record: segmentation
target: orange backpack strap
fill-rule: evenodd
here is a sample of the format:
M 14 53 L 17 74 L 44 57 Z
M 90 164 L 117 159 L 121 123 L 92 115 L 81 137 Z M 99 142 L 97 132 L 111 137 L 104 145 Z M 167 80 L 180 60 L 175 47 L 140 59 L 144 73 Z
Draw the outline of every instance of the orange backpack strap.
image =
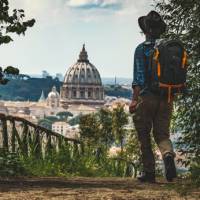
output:
M 157 74 L 159 78 L 161 75 L 161 67 L 158 57 L 159 59 L 159 55 L 160 53 L 158 49 L 156 49 L 154 55 L 154 60 L 156 61 L 157 65 Z
M 161 75 L 161 66 L 159 61 L 158 60 L 157 67 L 157 74 L 159 78 Z
M 170 103 L 171 99 L 171 90 L 174 88 L 178 88 L 178 89 L 183 87 L 186 85 L 184 84 L 179 84 L 175 85 L 171 84 L 170 86 L 170 84 L 166 84 L 159 82 L 159 87 L 163 88 L 167 88 L 168 90 L 168 103 Z
M 185 67 L 187 63 L 187 54 L 185 50 L 184 50 L 183 54 L 182 63 L 182 68 L 186 68 Z

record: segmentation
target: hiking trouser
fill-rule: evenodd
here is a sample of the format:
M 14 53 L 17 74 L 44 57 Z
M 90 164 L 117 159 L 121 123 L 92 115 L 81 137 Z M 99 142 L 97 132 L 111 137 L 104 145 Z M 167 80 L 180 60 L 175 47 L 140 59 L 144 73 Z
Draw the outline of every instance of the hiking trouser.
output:
M 172 102 L 168 103 L 166 98 L 161 97 L 153 94 L 149 94 L 144 96 L 139 97 L 139 101 L 133 119 L 138 136 L 139 141 L 140 143 L 142 156 L 143 170 L 147 172 L 155 172 L 155 161 L 152 149 L 151 142 L 151 138 L 150 134 L 153 127 L 153 133 L 154 139 L 159 148 L 159 149 L 163 157 L 166 153 L 170 153 L 175 156 L 173 149 L 172 143 L 170 139 L 169 129 L 171 116 L 172 112 L 173 104 Z

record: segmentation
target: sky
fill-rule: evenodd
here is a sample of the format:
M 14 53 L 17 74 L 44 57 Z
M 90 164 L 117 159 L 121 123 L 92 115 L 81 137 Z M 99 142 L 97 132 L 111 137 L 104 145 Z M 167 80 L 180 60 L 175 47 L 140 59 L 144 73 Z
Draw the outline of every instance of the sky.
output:
M 21 73 L 26 74 L 41 74 L 42 70 L 46 70 L 52 75 L 59 73 L 65 74 L 68 68 L 72 66 L 77 60 L 83 44 L 85 43 L 90 62 L 96 66 L 102 77 L 117 77 L 132 78 L 134 50 L 138 44 L 144 40 L 144 34 L 143 36 L 137 22 L 138 17 L 145 15 L 152 9 L 152 0 L 9 0 L 11 9 L 17 8 L 24 9 L 27 19 L 36 18 L 36 24 L 26 32 L 25 36 L 13 36 L 14 42 L 0 46 L 0 66 L 4 67 L 11 65 L 19 68 Z

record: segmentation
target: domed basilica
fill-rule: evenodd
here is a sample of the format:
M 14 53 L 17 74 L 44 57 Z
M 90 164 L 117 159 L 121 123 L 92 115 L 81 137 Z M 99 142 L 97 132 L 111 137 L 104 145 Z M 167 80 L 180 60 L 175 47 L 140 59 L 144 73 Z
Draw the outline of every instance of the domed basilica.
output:
M 85 45 L 84 44 L 82 50 L 80 53 L 78 61 L 71 67 L 68 70 L 65 76 L 63 84 L 60 91 L 60 103 L 63 108 L 67 108 L 69 104 L 77 104 L 98 105 L 102 105 L 105 103 L 104 100 L 104 91 L 100 75 L 96 67 L 92 64 L 90 62 L 88 59 L 88 55 L 85 49 Z
M 49 93 L 46 101 L 47 101 L 47 106 L 54 108 L 55 108 L 59 107 L 59 103 L 60 97 L 59 93 L 57 91 L 55 86 L 53 86 L 52 91 Z

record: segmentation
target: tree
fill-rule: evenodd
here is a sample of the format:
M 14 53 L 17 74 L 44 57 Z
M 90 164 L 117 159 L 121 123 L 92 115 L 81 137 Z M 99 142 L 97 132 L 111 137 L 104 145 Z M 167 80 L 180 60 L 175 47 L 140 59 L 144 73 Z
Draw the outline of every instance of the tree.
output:
M 9 1 L 7 0 L 0 0 L 0 27 L 1 25 L 0 32 L 0 45 L 9 43 L 9 42 L 13 41 L 12 37 L 9 35 L 15 33 L 18 35 L 24 34 L 22 35 L 24 35 L 28 27 L 32 27 L 34 25 L 35 21 L 35 19 L 24 21 L 25 15 L 24 10 L 20 9 L 14 9 L 12 12 L 12 14 L 10 14 L 9 5 Z M 9 81 L 6 77 L 7 74 L 7 76 L 12 75 L 17 75 L 19 74 L 19 70 L 18 69 L 11 66 L 8 66 L 6 69 L 2 70 L 1 66 L 0 69 L 0 84 L 6 85 L 5 84 Z
M 95 114 L 88 114 L 80 117 L 79 130 L 80 128 L 80 137 L 84 145 L 83 149 L 83 152 L 86 152 L 87 157 L 91 157 L 92 158 L 95 154 L 95 159 L 99 164 L 100 158 L 101 153 L 102 155 L 102 150 L 99 140 L 100 142 L 100 130 L 99 128 L 100 126 L 98 122 L 97 118 Z
M 113 110 L 112 115 L 112 130 L 115 136 L 116 141 L 120 144 L 122 152 L 123 152 L 123 141 L 125 137 L 126 133 L 126 129 L 125 131 L 124 127 L 128 122 L 128 117 L 126 113 L 124 111 L 124 107 L 121 105 L 119 105 Z
M 112 113 L 107 109 L 103 108 L 99 110 L 98 114 L 98 118 L 100 126 L 100 137 L 101 143 L 105 144 L 106 149 L 107 151 L 110 146 L 111 146 L 114 141 L 114 137 L 112 133 Z
M 14 75 L 14 76 L 19 75 L 19 69 L 15 68 L 11 66 L 9 66 L 3 70 L 1 66 L 0 69 L 0 84 L 4 85 L 8 83 L 7 82 L 9 81 L 8 77 L 9 78 Z
M 38 125 L 50 130 L 52 129 L 52 121 L 46 118 L 39 120 Z
M 61 120 L 67 121 L 68 117 L 73 117 L 73 114 L 70 112 L 60 112 L 55 115 Z
M 157 10 L 164 16 L 164 18 L 168 25 L 168 30 L 166 36 L 170 38 L 177 38 L 181 39 L 184 43 L 187 50 L 189 63 L 188 72 L 187 82 L 188 92 L 186 96 L 178 98 L 176 105 L 177 107 L 176 124 L 181 133 L 181 135 L 178 141 L 178 146 L 181 153 L 185 155 L 187 160 L 183 163 L 187 165 L 189 164 L 193 165 L 198 166 L 200 171 L 200 117 L 200 51 L 200 0 L 167 0 L 169 1 L 158 0 L 156 6 Z
M 99 124 L 98 122 L 95 114 L 88 114 L 80 117 L 80 121 L 79 125 L 80 131 L 80 135 L 83 141 L 87 141 L 87 144 L 98 144 L 99 138 Z
M 133 166 L 134 170 L 134 177 L 138 176 L 137 175 L 138 170 L 141 165 L 141 160 L 140 162 L 141 155 L 139 142 L 137 136 L 136 130 L 134 129 L 130 130 L 127 136 L 125 147 L 125 152 L 124 156 L 127 162 L 131 164 Z
M 53 116 L 47 116 L 45 117 L 44 118 L 44 119 L 39 120 L 38 125 L 39 125 L 50 130 L 52 129 L 52 124 L 55 122 L 59 121 L 57 117 Z
M 76 125 L 80 123 L 80 119 L 82 116 L 82 114 L 80 114 L 74 117 L 69 120 L 68 119 L 68 123 L 72 126 Z
M 0 33 L 0 45 L 11 42 L 13 40 L 9 34 L 11 33 L 15 33 L 19 35 L 23 34 L 24 35 L 28 27 L 32 27 L 34 25 L 35 21 L 35 19 L 24 21 L 25 15 L 24 10 L 20 9 L 15 9 L 13 10 L 11 15 L 10 16 L 9 4 L 8 0 L 0 0 L 0 22 L 1 26 Z

